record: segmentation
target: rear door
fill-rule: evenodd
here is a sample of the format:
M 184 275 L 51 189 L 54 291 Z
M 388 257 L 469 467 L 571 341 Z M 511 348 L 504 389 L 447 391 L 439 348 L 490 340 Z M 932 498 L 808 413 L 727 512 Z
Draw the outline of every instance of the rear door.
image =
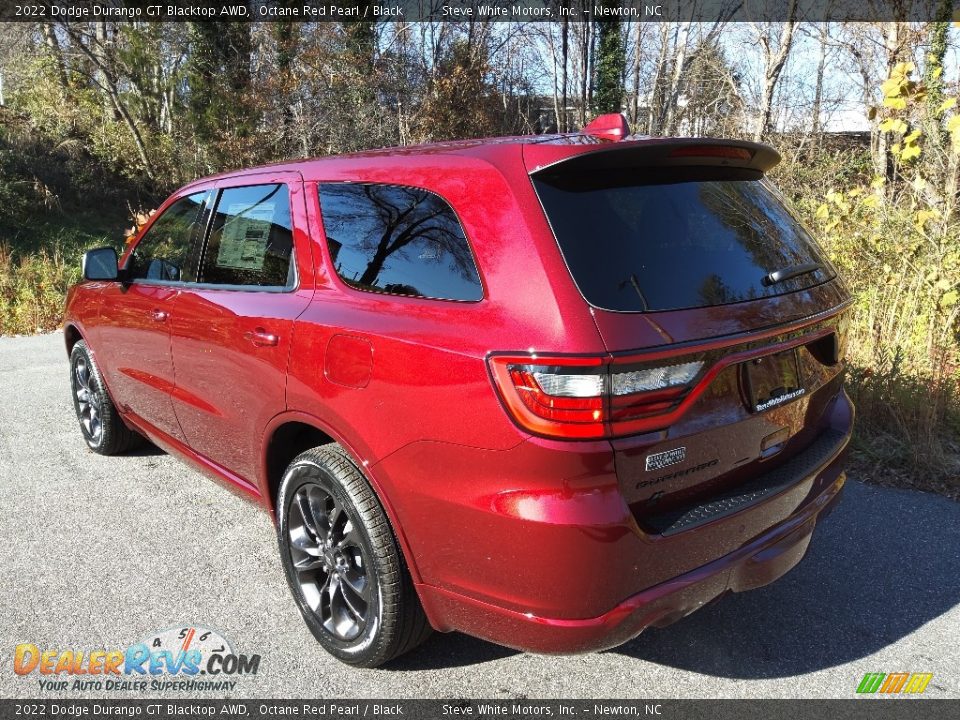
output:
M 302 178 L 298 173 L 282 172 L 244 176 L 219 182 L 196 284 L 182 288 L 171 324 L 172 355 L 176 370 L 175 411 L 190 447 L 253 485 L 258 475 L 261 437 L 269 420 L 285 409 L 286 371 L 294 321 L 308 305 L 313 293 L 312 258 L 306 231 Z
M 200 191 L 177 199 L 155 219 L 126 259 L 123 282 L 112 283 L 103 290 L 96 345 L 97 359 L 115 401 L 126 412 L 131 413 L 178 441 L 184 439 L 171 402 L 175 379 L 170 346 L 170 327 L 175 305 L 183 283 L 194 280 L 203 229 L 204 208 L 209 199 L 208 191 Z

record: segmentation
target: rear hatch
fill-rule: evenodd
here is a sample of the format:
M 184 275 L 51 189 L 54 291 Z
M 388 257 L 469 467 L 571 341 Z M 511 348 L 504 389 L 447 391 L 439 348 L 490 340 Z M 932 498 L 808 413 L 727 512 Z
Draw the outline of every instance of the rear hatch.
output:
M 643 390 L 659 390 L 662 402 L 646 404 L 647 416 L 631 416 L 631 433 L 612 437 L 620 486 L 640 525 L 652 534 L 669 535 L 724 517 L 783 489 L 796 477 L 827 459 L 845 442 L 830 425 L 830 408 L 841 390 L 845 328 L 841 313 L 849 298 L 832 265 L 763 174 L 780 158 L 767 146 L 737 141 L 666 140 L 608 145 L 600 149 L 572 154 L 546 146 L 530 146 L 524 151 L 532 181 L 572 277 L 591 309 L 601 336 L 622 377 L 644 377 Z

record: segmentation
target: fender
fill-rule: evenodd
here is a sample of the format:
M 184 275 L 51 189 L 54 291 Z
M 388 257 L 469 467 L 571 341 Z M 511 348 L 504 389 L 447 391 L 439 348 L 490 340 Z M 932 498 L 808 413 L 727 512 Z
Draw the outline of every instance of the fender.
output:
M 373 470 L 376 461 L 371 458 L 366 458 L 346 436 L 320 418 L 302 411 L 288 410 L 273 417 L 264 430 L 260 451 L 261 461 L 257 487 L 261 496 L 263 505 L 270 514 L 275 525 L 277 521 L 274 500 L 269 489 L 269 477 L 267 463 L 267 447 L 277 428 L 288 422 L 298 422 L 311 426 L 329 436 L 342 447 L 367 479 L 381 504 L 387 516 L 414 583 L 418 584 L 422 582 L 416 562 L 399 518 L 382 481 Z

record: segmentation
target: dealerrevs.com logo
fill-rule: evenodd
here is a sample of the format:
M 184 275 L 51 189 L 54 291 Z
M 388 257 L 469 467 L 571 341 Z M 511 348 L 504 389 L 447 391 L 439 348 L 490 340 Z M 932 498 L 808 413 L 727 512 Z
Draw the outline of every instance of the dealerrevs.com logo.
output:
M 142 692 L 171 691 L 232 691 L 237 684 L 237 677 L 257 674 L 261 655 L 237 654 L 230 643 L 219 632 L 199 626 L 179 626 L 152 633 L 142 640 L 124 649 L 103 649 L 83 650 L 52 648 L 42 648 L 30 642 L 16 645 L 14 656 L 14 672 L 20 676 L 33 676 L 37 678 L 40 690 L 45 692 L 72 691 Z

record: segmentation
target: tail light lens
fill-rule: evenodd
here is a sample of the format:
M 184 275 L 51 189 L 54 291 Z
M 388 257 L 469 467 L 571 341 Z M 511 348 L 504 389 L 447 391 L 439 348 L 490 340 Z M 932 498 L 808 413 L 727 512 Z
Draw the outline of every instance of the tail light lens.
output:
M 535 434 L 551 437 L 573 439 L 604 438 L 637 433 L 656 429 L 664 424 L 661 417 L 678 406 L 702 370 L 704 361 L 666 362 L 643 366 L 633 363 L 621 365 L 607 358 L 545 358 L 533 356 L 491 356 L 490 366 L 498 390 L 510 414 L 521 427 Z

